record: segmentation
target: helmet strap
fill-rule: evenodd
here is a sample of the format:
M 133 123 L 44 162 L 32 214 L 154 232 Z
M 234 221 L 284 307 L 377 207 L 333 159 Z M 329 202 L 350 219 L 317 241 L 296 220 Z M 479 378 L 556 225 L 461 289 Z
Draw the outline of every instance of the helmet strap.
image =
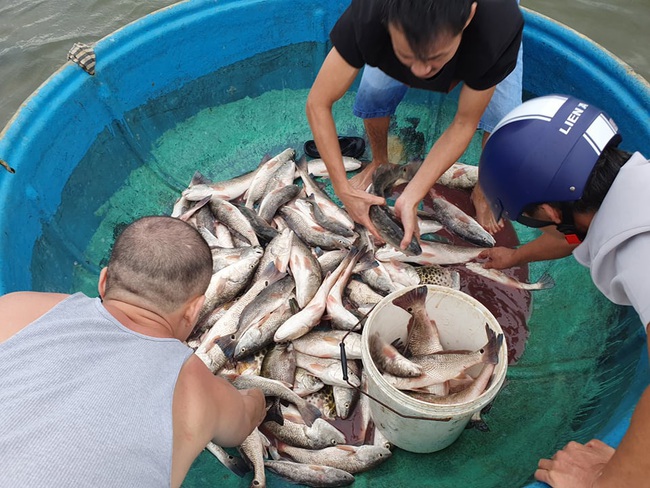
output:
M 555 226 L 558 231 L 564 234 L 566 241 L 570 244 L 580 244 L 586 236 L 586 233 L 578 231 L 575 225 L 573 214 L 573 205 L 569 202 L 560 202 L 561 217 L 561 222 Z

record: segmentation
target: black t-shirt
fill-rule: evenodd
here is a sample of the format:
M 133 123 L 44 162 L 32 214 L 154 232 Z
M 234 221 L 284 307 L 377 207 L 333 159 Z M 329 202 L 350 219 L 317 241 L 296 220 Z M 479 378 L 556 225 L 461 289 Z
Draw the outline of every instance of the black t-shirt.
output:
M 441 92 L 448 92 L 460 81 L 477 90 L 487 89 L 499 83 L 514 69 L 521 40 L 524 21 L 516 0 L 478 0 L 475 16 L 462 34 L 462 39 L 457 53 L 437 74 L 428 79 L 418 78 L 398 60 L 393 50 L 390 36 L 381 11 L 382 2 L 375 0 L 352 0 L 351 4 L 338 20 L 330 34 L 333 44 L 342 57 L 353 67 L 360 68 L 366 64 L 379 68 L 391 77 L 412 87 Z

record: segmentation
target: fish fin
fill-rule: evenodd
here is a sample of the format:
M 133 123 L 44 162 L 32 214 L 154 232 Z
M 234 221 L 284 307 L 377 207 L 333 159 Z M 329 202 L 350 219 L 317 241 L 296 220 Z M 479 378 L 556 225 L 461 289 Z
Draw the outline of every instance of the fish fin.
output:
M 392 302 L 395 306 L 399 307 L 410 313 L 415 305 L 421 304 L 423 307 L 425 302 L 427 294 L 428 288 L 424 285 L 416 288 L 394 299 Z
M 503 334 L 499 333 L 498 337 L 495 332 L 486 324 L 486 332 L 488 337 L 488 341 L 486 345 L 483 349 L 482 360 L 489 364 L 498 364 L 498 357 L 499 351 L 503 342 Z
M 307 426 L 311 427 L 314 421 L 318 418 L 322 417 L 322 413 L 319 408 L 312 404 L 306 401 L 300 403 L 300 405 L 296 404 L 296 408 L 297 407 L 303 420 Z
M 555 286 L 555 281 L 552 277 L 548 272 L 545 272 L 536 283 L 539 287 L 539 289 L 546 289 L 551 288 Z
M 276 423 L 281 426 L 285 425 L 284 424 L 284 418 L 282 414 L 281 406 L 278 398 L 275 398 L 271 403 L 267 411 L 267 413 L 263 421 L 264 422 L 271 421 Z
M 190 184 L 190 186 L 193 186 L 201 184 L 209 185 L 213 182 L 199 171 L 195 171 L 194 175 L 192 177 Z
M 218 459 L 228 469 L 239 477 L 244 477 L 251 469 L 244 459 L 229 454 L 219 446 L 211 442 L 205 448 Z M 226 455 L 229 462 L 225 463 L 222 461 L 219 454 Z M 223 453 L 218 452 L 223 450 Z

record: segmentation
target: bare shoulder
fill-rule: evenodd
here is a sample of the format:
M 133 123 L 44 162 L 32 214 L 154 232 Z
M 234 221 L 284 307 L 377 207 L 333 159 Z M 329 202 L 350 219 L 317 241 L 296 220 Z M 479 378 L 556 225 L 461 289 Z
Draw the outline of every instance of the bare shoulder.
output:
M 70 296 L 66 294 L 33 292 L 25 291 L 27 292 L 15 292 L 0 296 L 0 317 L 2 317 L 0 324 L 0 341 L 5 340 L 46 313 L 52 308 L 62 301 Z

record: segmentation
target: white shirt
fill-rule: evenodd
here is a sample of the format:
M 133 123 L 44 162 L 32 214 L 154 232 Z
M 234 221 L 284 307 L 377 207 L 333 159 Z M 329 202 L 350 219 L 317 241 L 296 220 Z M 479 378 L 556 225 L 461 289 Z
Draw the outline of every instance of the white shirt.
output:
M 633 306 L 646 326 L 650 323 L 650 162 L 644 156 L 637 152 L 623 165 L 590 225 L 586 238 L 572 253 L 578 262 L 589 268 L 594 283 L 605 296 L 616 304 Z

